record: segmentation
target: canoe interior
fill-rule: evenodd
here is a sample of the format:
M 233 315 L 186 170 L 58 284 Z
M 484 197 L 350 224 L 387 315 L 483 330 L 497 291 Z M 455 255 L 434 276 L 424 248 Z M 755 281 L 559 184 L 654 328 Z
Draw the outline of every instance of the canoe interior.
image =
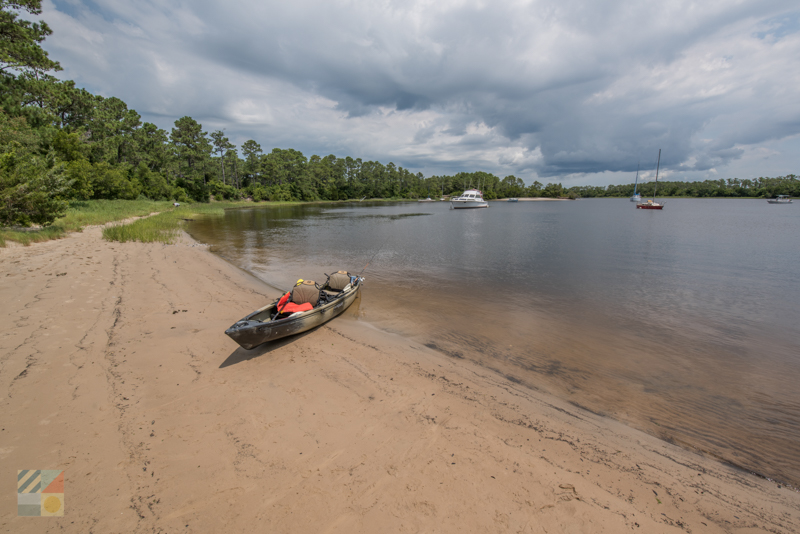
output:
M 245 318 L 247 320 L 263 322 L 269 322 L 273 321 L 272 317 L 277 310 L 277 306 L 279 299 L 277 299 L 267 307 L 258 310 L 249 316 Z M 328 295 L 328 302 L 330 302 L 341 293 L 326 290 L 322 290 Z M 290 314 L 281 314 L 280 320 L 290 317 Z M 302 313 L 308 313 L 307 311 Z

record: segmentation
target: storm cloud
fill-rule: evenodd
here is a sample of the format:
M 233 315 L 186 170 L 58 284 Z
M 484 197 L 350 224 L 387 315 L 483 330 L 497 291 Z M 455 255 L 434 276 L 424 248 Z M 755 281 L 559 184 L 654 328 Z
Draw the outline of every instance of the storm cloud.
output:
M 196 1 L 46 0 L 42 17 L 55 30 L 44 46 L 65 69 L 60 75 L 105 96 L 118 96 L 152 122 L 168 130 L 179 116 L 191 115 L 208 130 L 223 129 L 237 145 L 252 137 L 268 150 L 273 147 L 294 148 L 310 154 L 362 157 L 396 164 L 427 175 L 477 170 L 568 184 L 628 182 L 639 163 L 647 170 L 654 166 L 658 149 L 663 149 L 662 169 L 675 180 L 799 173 L 796 156 L 800 141 L 800 12 L 794 1 L 746 1 L 664 2 L 539 0 L 533 1 L 323 1 L 269 2 L 246 0 L 235 3 Z

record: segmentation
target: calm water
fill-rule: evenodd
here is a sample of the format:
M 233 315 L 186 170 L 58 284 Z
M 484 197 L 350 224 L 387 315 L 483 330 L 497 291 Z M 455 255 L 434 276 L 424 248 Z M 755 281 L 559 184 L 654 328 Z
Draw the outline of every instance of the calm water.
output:
M 763 200 L 670 199 L 662 212 L 638 210 L 626 199 L 600 199 L 569 202 L 494 202 L 484 210 L 449 210 L 448 203 L 358 203 L 245 209 L 194 222 L 189 230 L 196 239 L 213 245 L 213 250 L 277 288 L 288 289 L 297 278 L 325 279 L 321 273 L 344 269 L 356 274 L 378 250 L 365 274 L 367 282 L 357 309 L 359 318 L 387 331 L 402 333 L 449 355 L 473 360 L 529 387 L 549 391 L 587 409 L 614 417 L 668 440 L 796 486 L 800 480 L 800 205 L 770 206 Z

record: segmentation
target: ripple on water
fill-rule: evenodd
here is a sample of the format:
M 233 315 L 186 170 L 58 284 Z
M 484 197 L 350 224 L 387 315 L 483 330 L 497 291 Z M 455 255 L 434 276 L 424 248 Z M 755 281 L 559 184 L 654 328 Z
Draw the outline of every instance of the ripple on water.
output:
M 196 219 L 188 230 L 201 241 L 213 244 L 213 250 L 274 286 L 288 289 L 298 277 L 314 279 L 341 268 L 356 273 L 371 259 L 358 316 L 383 329 L 407 335 L 448 356 L 476 361 L 521 384 L 551 392 L 597 413 L 609 415 L 663 438 L 779 480 L 800 484 L 800 331 L 800 210 L 775 210 L 762 201 L 673 199 L 662 213 L 635 210 L 625 198 L 553 203 L 492 203 L 488 210 L 449 210 L 446 203 L 383 203 L 321 204 L 227 211 L 225 218 Z

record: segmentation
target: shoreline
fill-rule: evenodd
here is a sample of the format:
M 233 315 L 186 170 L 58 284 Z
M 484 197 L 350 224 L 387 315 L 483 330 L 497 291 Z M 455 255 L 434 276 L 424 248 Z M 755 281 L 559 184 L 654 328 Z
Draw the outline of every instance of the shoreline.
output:
M 542 201 L 561 201 L 574 200 L 576 199 L 562 198 L 540 197 L 517 197 L 517 201 L 521 202 Z M 510 200 L 507 198 L 502 198 L 498 199 L 491 200 L 488 202 L 507 202 Z
M 69 531 L 284 531 L 372 532 L 376 531 L 665 532 L 800 532 L 800 493 L 522 386 L 467 360 L 457 359 L 360 321 L 358 300 L 340 317 L 312 331 L 245 352 L 222 333 L 234 321 L 278 296 L 278 291 L 220 258 L 184 234 L 176 245 L 104 242 L 96 226 L 58 240 L 0 250 L 0 298 L 10 304 L 0 315 L 0 376 L 6 393 L 0 413 L 0 476 L 9 490 L 0 501 L 0 526 L 14 532 Z M 48 519 L 17 517 L 11 482 L 18 469 L 65 469 L 65 517 Z

